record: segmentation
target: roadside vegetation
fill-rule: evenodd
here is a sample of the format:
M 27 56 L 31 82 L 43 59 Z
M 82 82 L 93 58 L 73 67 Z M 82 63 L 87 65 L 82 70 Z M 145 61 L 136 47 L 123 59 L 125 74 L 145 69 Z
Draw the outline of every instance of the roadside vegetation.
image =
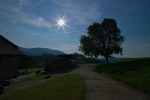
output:
M 38 72 L 40 69 L 40 72 L 44 72 L 44 68 L 36 67 L 30 67 L 32 68 L 28 68 L 27 70 L 24 68 L 22 68 L 18 69 L 18 74 L 21 75 L 29 74 Z
M 138 58 L 134 59 L 128 58 L 130 59 L 124 59 L 120 61 L 108 64 L 98 64 L 95 69 L 96 71 L 100 73 L 103 72 L 101 73 L 105 73 L 107 74 L 113 78 L 124 82 L 136 87 L 149 93 L 150 93 L 150 58 Z
M 69 59 L 69 60 L 65 58 L 56 57 L 56 58 L 51 59 L 47 60 L 46 64 L 45 62 L 45 67 L 44 68 L 45 72 L 50 73 L 61 73 L 68 72 L 76 68 L 77 68 L 77 64 Z
M 66 75 L 53 80 L 49 80 L 45 82 L 38 85 L 35 85 L 24 89 L 18 90 L 1 95 L 0 96 L 0 100 L 85 100 L 85 88 L 83 79 L 80 76 L 76 75 Z
M 30 76 L 22 78 L 18 78 L 20 79 L 16 78 L 11 80 L 10 83 L 11 84 L 15 85 L 27 82 L 37 80 L 43 79 L 47 76 L 45 75 L 33 75 L 35 76 Z

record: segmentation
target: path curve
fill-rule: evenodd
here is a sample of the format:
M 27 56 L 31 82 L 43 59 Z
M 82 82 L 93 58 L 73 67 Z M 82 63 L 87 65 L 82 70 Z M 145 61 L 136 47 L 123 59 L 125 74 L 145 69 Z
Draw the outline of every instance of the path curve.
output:
M 74 74 L 78 74 L 84 77 L 86 85 L 86 100 L 150 100 L 150 96 L 139 91 L 130 87 L 129 86 L 114 80 L 105 76 L 105 75 L 94 72 L 92 68 L 93 68 L 92 65 L 84 64 L 83 64 L 75 70 L 70 73 Z

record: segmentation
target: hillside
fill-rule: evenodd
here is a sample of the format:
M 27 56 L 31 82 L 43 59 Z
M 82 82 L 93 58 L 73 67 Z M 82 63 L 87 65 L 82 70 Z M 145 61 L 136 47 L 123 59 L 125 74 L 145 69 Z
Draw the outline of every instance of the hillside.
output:
M 116 62 L 108 64 L 109 65 L 102 63 L 104 64 L 99 64 L 97 65 L 95 70 L 100 73 L 105 73 L 110 76 L 113 77 L 113 78 L 129 84 L 134 86 L 140 89 L 148 92 L 149 94 L 150 92 L 150 58 L 137 58 L 133 59 L 126 59 Z
M 57 50 L 46 48 L 26 48 L 20 47 L 20 49 L 24 54 L 32 56 L 40 56 L 46 54 L 52 55 L 56 55 L 65 54 L 64 52 Z

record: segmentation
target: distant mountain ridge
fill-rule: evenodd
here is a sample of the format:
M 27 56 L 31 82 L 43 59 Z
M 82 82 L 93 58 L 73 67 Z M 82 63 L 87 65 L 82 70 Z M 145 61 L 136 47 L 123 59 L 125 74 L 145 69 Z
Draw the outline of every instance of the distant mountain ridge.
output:
M 55 55 L 66 54 L 64 52 L 57 50 L 46 48 L 27 48 L 19 47 L 19 48 L 24 54 L 32 56 L 40 56 L 46 54 Z

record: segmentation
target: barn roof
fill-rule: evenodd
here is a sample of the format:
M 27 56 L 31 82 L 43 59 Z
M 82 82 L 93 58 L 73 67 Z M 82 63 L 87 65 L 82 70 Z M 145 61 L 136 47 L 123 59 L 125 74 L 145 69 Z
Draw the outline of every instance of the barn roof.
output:
M 1 35 L 0 36 L 0 55 L 22 55 L 22 54 L 19 49 L 18 46 L 13 43 Z

